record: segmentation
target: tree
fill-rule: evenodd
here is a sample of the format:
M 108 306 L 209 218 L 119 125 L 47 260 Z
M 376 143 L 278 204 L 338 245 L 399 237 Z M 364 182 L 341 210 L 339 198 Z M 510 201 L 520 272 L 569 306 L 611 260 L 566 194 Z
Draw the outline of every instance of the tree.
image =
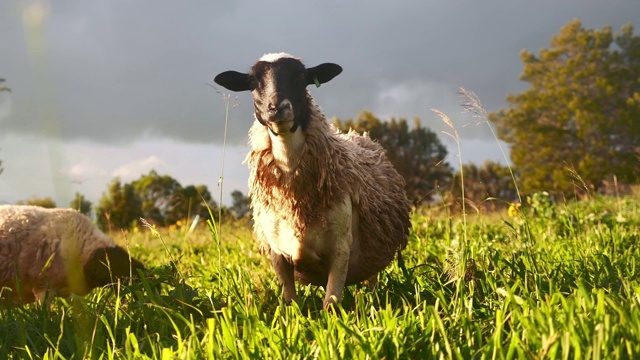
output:
M 72 208 L 89 217 L 91 215 L 92 209 L 92 203 L 85 198 L 84 195 L 80 194 L 81 193 L 76 192 L 74 199 L 70 202 L 70 208 Z
M 158 224 L 163 226 L 168 225 L 166 218 L 167 214 L 174 212 L 174 208 L 179 200 L 176 195 L 182 188 L 181 184 L 175 179 L 167 175 L 159 175 L 155 170 L 151 170 L 148 175 L 143 175 L 132 183 L 134 187 L 136 196 L 140 199 L 142 206 L 143 217 L 152 223 Z
M 353 129 L 361 133 L 368 132 L 370 137 L 378 142 L 386 150 L 387 156 L 396 169 L 405 178 L 407 195 L 414 204 L 432 200 L 438 186 L 446 186 L 450 183 L 452 172 L 450 165 L 444 161 L 447 155 L 446 149 L 435 133 L 421 125 L 419 118 L 415 117 L 413 129 L 406 120 L 393 118 L 387 122 L 382 121 L 370 112 L 365 111 L 358 114 L 355 120 L 350 119 L 343 121 L 334 118 L 334 125 L 343 132 Z
M 184 187 L 175 179 L 168 175 L 159 175 L 154 169 L 148 174 L 142 176 L 133 182 L 136 196 L 140 199 L 142 206 L 143 217 L 149 221 L 163 226 L 167 226 L 173 224 L 179 220 L 187 219 L 188 217 L 198 215 L 202 217 L 209 218 L 209 212 L 207 205 L 212 213 L 217 212 L 217 205 L 212 198 L 208 188 L 204 185 L 195 186 L 191 185 Z
M 166 215 L 165 220 L 166 225 L 175 223 L 179 220 L 192 218 L 197 215 L 204 219 L 210 218 L 209 210 L 214 217 L 214 220 L 218 212 L 217 204 L 212 198 L 211 194 L 205 185 L 190 185 L 179 189 L 173 196 L 174 200 L 172 203 L 173 205 Z
M 116 179 L 110 184 L 107 192 L 102 194 L 97 211 L 98 223 L 102 229 L 107 230 L 110 226 L 127 229 L 142 217 L 151 223 L 163 226 L 173 225 L 178 221 L 198 215 L 203 218 L 209 218 L 209 208 L 215 216 L 218 209 L 216 202 L 212 198 L 210 193 L 205 185 L 183 187 L 177 180 L 167 175 L 160 175 L 153 170 L 128 184 L 121 184 L 120 180 Z
M 622 27 L 621 32 L 613 35 L 609 25 L 600 30 L 585 30 L 579 20 L 574 20 L 561 29 L 560 33 L 552 38 L 549 49 L 542 49 L 538 57 L 526 50 L 520 54 L 525 67 L 520 78 L 531 86 L 523 93 L 507 95 L 510 108 L 489 115 L 489 119 L 496 125 L 500 138 L 511 145 L 511 159 L 519 171 L 524 192 L 551 190 L 559 192 L 571 192 L 574 184 L 566 169 L 572 169 L 588 184 L 596 188 L 605 180 L 614 175 L 620 180 L 630 183 L 638 181 L 637 154 L 640 142 L 640 56 L 640 38 L 633 36 L 633 28 L 630 24 Z
M 230 208 L 230 211 L 235 218 L 242 218 L 250 212 L 250 199 L 242 194 L 239 190 L 234 190 L 231 194 L 232 200 L 232 204 Z
M 106 193 L 103 193 L 96 211 L 98 224 L 104 231 L 115 229 L 128 229 L 142 217 L 142 205 L 140 199 L 136 196 L 133 184 L 122 184 L 119 178 L 115 178 L 110 184 Z
M 33 197 L 24 201 L 19 201 L 15 204 L 22 205 L 26 205 L 37 206 L 45 208 L 56 208 L 57 206 L 53 199 L 49 197 L 41 198 L 37 197 Z

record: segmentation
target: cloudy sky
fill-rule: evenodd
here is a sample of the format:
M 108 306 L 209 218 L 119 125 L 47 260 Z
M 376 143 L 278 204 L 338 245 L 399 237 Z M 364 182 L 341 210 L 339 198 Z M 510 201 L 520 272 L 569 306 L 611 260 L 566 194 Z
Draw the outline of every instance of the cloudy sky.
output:
M 503 160 L 487 126 L 463 126 L 473 120 L 459 112 L 457 89 L 461 86 L 478 94 L 488 112 L 506 107 L 505 95 L 527 88 L 518 79 L 523 67 L 518 55 L 524 48 L 537 53 L 566 22 L 578 17 L 587 29 L 611 25 L 616 30 L 629 21 L 640 27 L 640 6 L 637 0 L 437 0 L 393 1 L 274 1 L 68 0 L 1 0 L 0 5 L 0 78 L 4 78 L 12 93 L 0 93 L 0 159 L 5 170 L 0 176 L 0 203 L 11 203 L 31 197 L 51 197 L 61 206 L 66 206 L 76 191 L 96 202 L 116 175 L 127 183 L 152 169 L 175 178 L 184 185 L 206 184 L 217 199 L 219 178 L 224 160 L 223 202 L 229 203 L 229 193 L 236 188 L 246 193 L 248 170 L 242 163 L 247 150 L 246 133 L 252 121 L 252 101 L 248 93 L 232 94 L 224 156 L 225 107 L 222 89 L 209 86 L 217 73 L 227 70 L 246 71 L 263 53 L 284 51 L 300 57 L 309 66 L 331 61 L 342 65 L 344 72 L 330 83 L 311 92 L 329 117 L 349 118 L 366 109 L 383 118 L 419 116 L 424 124 L 440 134 L 446 127 L 430 109 L 437 108 L 447 113 L 461 129 L 463 161 Z M 452 142 L 443 133 L 440 138 L 450 147 L 451 162 L 457 162 Z

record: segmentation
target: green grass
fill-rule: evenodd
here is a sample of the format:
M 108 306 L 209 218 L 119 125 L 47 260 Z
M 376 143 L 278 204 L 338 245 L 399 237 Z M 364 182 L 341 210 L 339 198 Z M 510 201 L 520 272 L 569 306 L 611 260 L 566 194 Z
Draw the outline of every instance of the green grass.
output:
M 224 223 L 220 249 L 212 233 L 204 226 L 189 234 L 178 229 L 160 229 L 161 239 L 145 228 L 129 234 L 126 239 L 133 255 L 153 267 L 143 283 L 97 289 L 84 298 L 55 299 L 48 308 L 30 305 L 20 308 L 0 309 L 0 359 L 141 358 L 193 359 L 206 358 L 274 358 L 278 359 L 333 358 L 375 359 L 380 358 L 636 358 L 640 356 L 640 208 L 637 194 L 624 198 L 597 198 L 584 203 L 550 203 L 544 194 L 536 194 L 518 215 L 469 215 L 465 228 L 460 217 L 447 217 L 424 210 L 414 215 L 410 245 L 404 253 L 407 277 L 395 263 L 379 276 L 378 288 L 373 292 L 362 286 L 348 286 L 342 306 L 336 313 L 322 310 L 323 288 L 299 286 L 300 303 L 288 306 L 282 303 L 279 284 L 265 257 L 259 254 L 248 227 L 242 223 Z M 467 239 L 469 259 L 464 267 L 459 266 L 461 240 Z M 125 238 L 119 232 L 113 236 L 124 245 Z

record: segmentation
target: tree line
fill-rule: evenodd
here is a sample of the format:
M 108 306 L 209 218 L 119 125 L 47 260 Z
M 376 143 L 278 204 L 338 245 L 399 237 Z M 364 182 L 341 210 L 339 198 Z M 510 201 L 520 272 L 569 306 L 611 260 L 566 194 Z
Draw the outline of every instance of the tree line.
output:
M 108 186 L 107 191 L 103 193 L 96 207 L 80 193 L 76 193 L 69 206 L 90 217 L 95 216 L 99 227 L 104 230 L 130 229 L 138 223 L 139 219 L 143 218 L 152 224 L 160 226 L 169 226 L 198 216 L 203 219 L 214 218 L 217 222 L 219 211 L 218 204 L 212 198 L 211 194 L 206 185 L 193 185 L 183 186 L 175 179 L 168 175 L 161 175 L 153 170 L 148 173 L 129 183 L 123 183 L 119 178 L 115 178 Z M 223 216 L 227 215 L 239 218 L 245 216 L 249 210 L 249 199 L 236 189 L 232 194 L 232 206 L 221 208 Z M 42 198 L 34 197 L 28 200 L 16 202 L 20 205 L 33 205 L 48 208 L 54 208 L 58 206 L 50 197 Z

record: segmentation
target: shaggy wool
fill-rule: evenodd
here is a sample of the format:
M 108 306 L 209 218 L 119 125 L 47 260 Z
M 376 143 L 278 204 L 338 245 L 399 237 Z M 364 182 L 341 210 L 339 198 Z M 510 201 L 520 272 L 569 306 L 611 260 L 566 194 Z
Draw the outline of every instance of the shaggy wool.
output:
M 249 135 L 251 149 L 246 159 L 250 169 L 249 187 L 255 219 L 266 213 L 273 217 L 275 221 L 285 221 L 292 227 L 296 238 L 302 238 L 310 225 L 319 222 L 326 225 L 325 213 L 347 196 L 351 198 L 355 216 L 359 218 L 357 232 L 360 240 L 359 253 L 351 253 L 346 284 L 353 284 L 367 279 L 385 268 L 393 259 L 395 254 L 406 247 L 411 224 L 409 219 L 410 205 L 404 190 L 404 180 L 393 167 L 386 157 L 384 149 L 366 135 L 360 135 L 354 131 L 343 134 L 331 126 L 307 90 L 309 124 L 304 133 L 305 139 L 298 166 L 293 171 L 287 172 L 281 170 L 275 161 L 268 129 L 256 120 L 250 130 Z M 299 282 L 326 285 L 328 273 L 317 274 L 318 268 L 308 271 L 296 266 L 295 275 Z M 270 250 L 263 227 L 273 225 L 255 221 L 254 230 L 263 250 Z

